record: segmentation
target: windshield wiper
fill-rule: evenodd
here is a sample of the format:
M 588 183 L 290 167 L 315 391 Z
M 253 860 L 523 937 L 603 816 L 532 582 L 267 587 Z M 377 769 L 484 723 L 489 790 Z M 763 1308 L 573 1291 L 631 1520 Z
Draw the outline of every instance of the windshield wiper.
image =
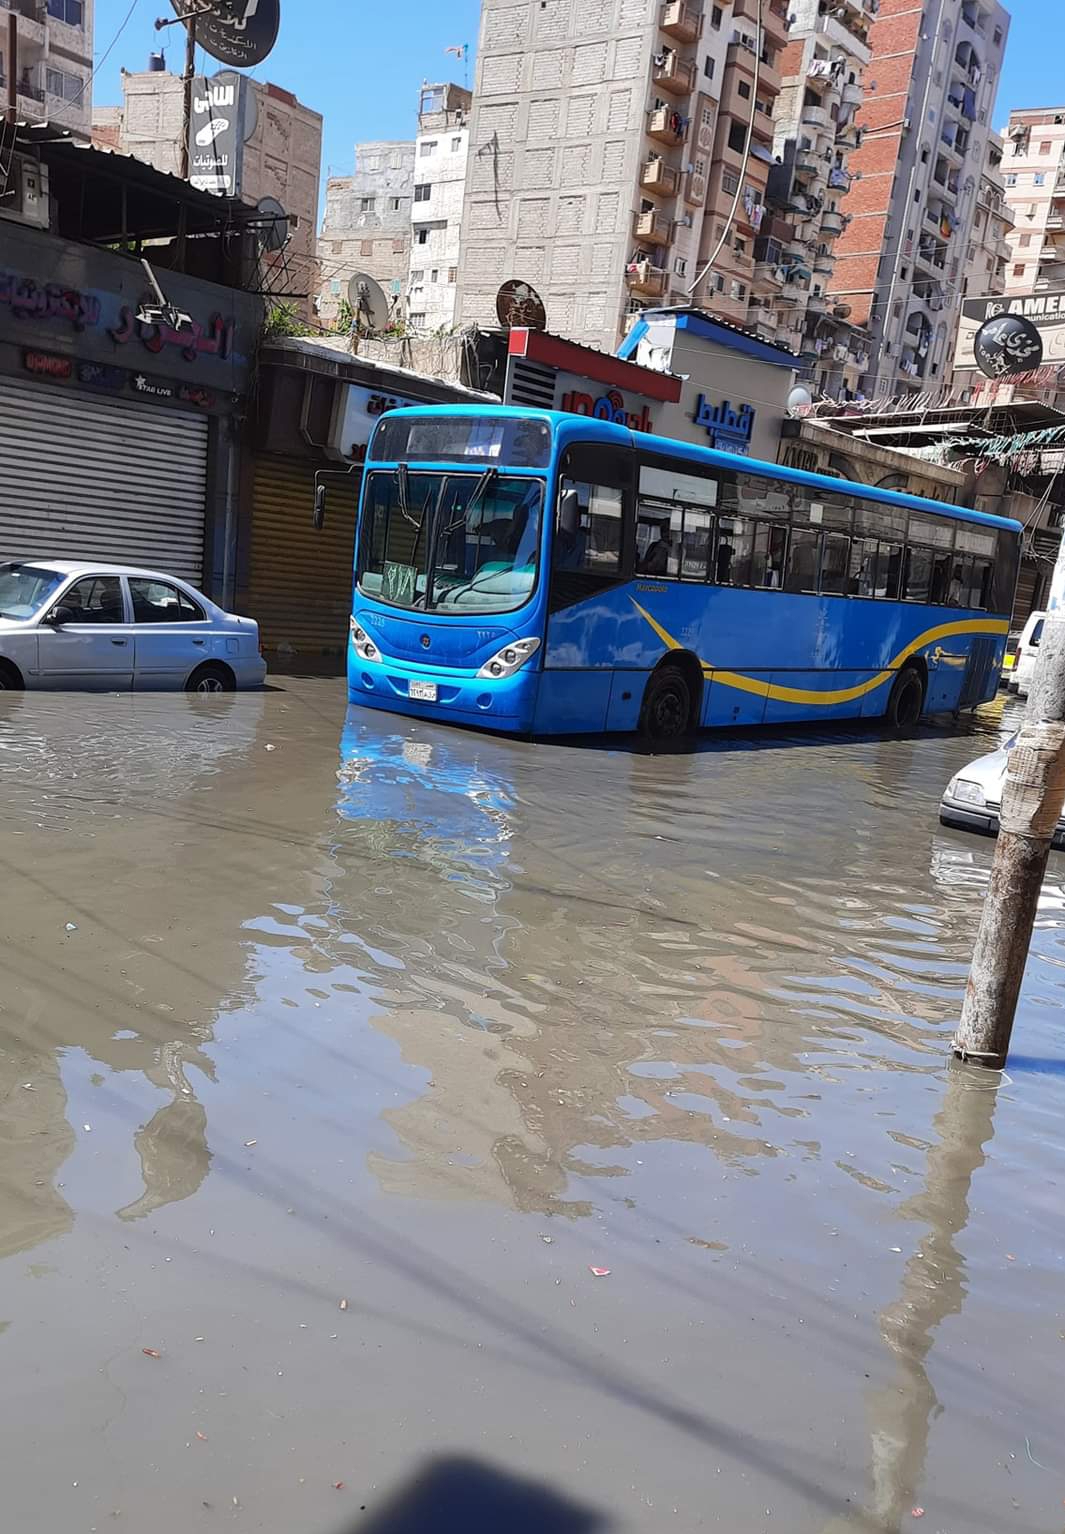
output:
M 489 488 L 498 477 L 499 472 L 497 468 L 490 466 L 484 469 L 475 484 L 465 508 L 465 517 L 468 521 L 471 512 L 483 498 Z

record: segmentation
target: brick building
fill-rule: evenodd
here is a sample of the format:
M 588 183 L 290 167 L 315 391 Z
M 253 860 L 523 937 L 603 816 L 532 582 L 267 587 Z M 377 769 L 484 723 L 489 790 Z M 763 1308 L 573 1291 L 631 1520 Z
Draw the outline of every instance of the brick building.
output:
M 852 321 L 869 329 L 872 342 L 870 365 L 862 384 L 870 395 L 939 390 L 947 382 L 959 300 L 978 201 L 980 181 L 1009 22 L 1008 13 L 993 0 L 927 0 L 923 8 L 912 0 L 882 0 L 870 33 L 871 58 L 866 73 L 867 90 L 858 120 L 863 139 L 849 162 L 855 178 L 840 207 L 848 223 L 836 246 L 836 264 L 829 291 L 832 300 L 850 305 Z
M 318 246 L 321 287 L 317 307 L 322 324 L 335 326 L 351 277 L 362 271 L 375 279 L 398 308 L 408 283 L 415 162 L 414 141 L 375 141 L 356 144 L 354 173 L 350 176 L 328 177 L 325 210 Z

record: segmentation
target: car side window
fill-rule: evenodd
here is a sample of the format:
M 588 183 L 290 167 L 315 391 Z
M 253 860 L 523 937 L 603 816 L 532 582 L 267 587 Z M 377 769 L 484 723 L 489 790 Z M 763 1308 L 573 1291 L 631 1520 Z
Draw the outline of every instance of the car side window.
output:
M 92 624 L 123 624 L 125 620 L 121 583 L 117 577 L 105 576 L 93 576 L 80 579 L 62 595 L 57 605 L 70 611 L 67 623 Z
M 130 577 L 129 584 L 136 623 L 153 624 L 167 624 L 197 622 L 204 621 L 205 616 L 201 608 L 176 587 L 165 582 L 144 578 Z

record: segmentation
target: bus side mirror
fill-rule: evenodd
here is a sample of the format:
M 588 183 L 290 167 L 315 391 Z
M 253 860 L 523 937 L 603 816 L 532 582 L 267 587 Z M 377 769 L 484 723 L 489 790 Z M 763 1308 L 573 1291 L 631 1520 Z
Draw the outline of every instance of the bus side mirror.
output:
M 313 525 L 316 531 L 320 531 L 324 528 L 326 499 L 326 487 L 320 484 L 315 487 L 313 518 Z
M 571 537 L 576 537 L 580 529 L 580 506 L 578 494 L 576 490 L 571 489 L 564 492 L 559 500 L 558 523 L 560 531 Z

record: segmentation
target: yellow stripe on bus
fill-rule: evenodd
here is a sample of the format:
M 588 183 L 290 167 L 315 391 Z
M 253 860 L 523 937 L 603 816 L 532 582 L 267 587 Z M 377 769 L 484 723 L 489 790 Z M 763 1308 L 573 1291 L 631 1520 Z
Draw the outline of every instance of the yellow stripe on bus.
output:
M 704 674 L 716 684 L 782 702 L 815 706 L 830 706 L 854 701 L 875 690 L 888 680 L 909 657 L 924 647 L 944 638 L 966 635 L 1006 635 L 1009 626 L 1006 620 L 960 620 L 930 628 L 910 642 L 872 679 L 851 687 L 828 690 L 812 690 L 790 687 L 761 680 L 732 671 L 716 669 L 711 662 L 699 660 Z M 651 614 L 632 598 L 633 604 L 670 651 L 684 648 Z

